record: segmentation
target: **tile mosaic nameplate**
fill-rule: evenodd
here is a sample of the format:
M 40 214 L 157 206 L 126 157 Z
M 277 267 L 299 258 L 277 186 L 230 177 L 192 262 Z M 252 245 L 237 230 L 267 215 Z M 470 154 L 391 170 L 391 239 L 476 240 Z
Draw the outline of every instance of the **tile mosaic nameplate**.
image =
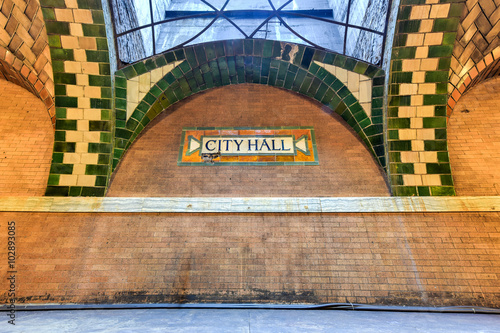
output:
M 206 164 L 211 165 L 319 165 L 318 161 L 314 129 L 310 127 L 261 127 L 257 128 L 241 127 L 231 128 L 202 127 L 198 128 L 183 128 L 178 164 L 182 166 Z

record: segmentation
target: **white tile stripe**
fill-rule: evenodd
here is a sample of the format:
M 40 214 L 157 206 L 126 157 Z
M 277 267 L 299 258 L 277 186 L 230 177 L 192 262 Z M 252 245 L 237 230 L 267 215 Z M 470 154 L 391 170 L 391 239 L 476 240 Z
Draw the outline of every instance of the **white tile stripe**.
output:
M 418 212 L 496 212 L 500 211 L 500 197 L 481 197 L 476 197 L 321 197 L 266 197 L 238 198 L 210 197 L 202 198 L 163 197 L 145 198 L 135 197 L 131 198 L 119 197 L 97 198 L 81 197 L 77 198 L 63 197 L 6 197 L 0 198 L 0 212 L 46 212 L 63 213 L 80 212 L 103 213 L 134 213 L 147 212 L 170 213 L 313 213 L 365 213 Z

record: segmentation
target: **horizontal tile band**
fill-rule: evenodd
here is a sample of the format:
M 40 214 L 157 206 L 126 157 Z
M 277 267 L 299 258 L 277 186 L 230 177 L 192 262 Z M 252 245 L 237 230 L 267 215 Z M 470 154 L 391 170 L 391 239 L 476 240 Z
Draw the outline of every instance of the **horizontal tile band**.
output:
M 103 198 L 85 197 L 0 197 L 0 212 L 42 212 L 65 213 L 209 213 L 375 213 L 420 212 L 496 212 L 500 211 L 500 196 L 476 197 L 256 197 L 242 198 L 220 197 L 107 197 Z

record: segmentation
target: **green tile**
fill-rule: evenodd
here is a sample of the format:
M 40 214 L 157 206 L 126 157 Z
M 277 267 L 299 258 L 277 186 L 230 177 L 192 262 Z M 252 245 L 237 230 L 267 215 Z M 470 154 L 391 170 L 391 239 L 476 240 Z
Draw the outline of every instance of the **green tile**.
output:
M 447 187 L 444 186 L 440 187 L 430 187 L 431 191 L 431 194 L 434 196 L 453 196 L 455 195 L 455 191 L 453 187 Z
M 82 28 L 84 36 L 89 37 L 106 37 L 106 32 L 105 27 L 104 25 L 88 24 L 82 24 Z
M 69 187 L 67 186 L 47 186 L 45 194 L 47 196 L 68 196 L 69 192 Z
M 392 151 L 411 151 L 411 141 L 409 140 L 401 140 L 399 141 L 389 141 L 389 149 Z
M 71 164 L 62 164 L 52 163 L 51 166 L 50 170 L 50 174 L 72 174 L 73 170 L 73 165 Z

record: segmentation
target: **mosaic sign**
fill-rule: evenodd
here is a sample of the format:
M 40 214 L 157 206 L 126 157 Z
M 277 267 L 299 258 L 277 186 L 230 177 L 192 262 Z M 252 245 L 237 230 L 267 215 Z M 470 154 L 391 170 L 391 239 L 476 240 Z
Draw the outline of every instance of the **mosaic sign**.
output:
M 193 165 L 206 164 L 213 165 L 217 164 L 222 165 L 318 165 L 315 136 L 313 127 L 276 127 L 254 128 L 213 128 L 184 128 L 182 132 L 181 146 L 179 153 L 178 165 Z

